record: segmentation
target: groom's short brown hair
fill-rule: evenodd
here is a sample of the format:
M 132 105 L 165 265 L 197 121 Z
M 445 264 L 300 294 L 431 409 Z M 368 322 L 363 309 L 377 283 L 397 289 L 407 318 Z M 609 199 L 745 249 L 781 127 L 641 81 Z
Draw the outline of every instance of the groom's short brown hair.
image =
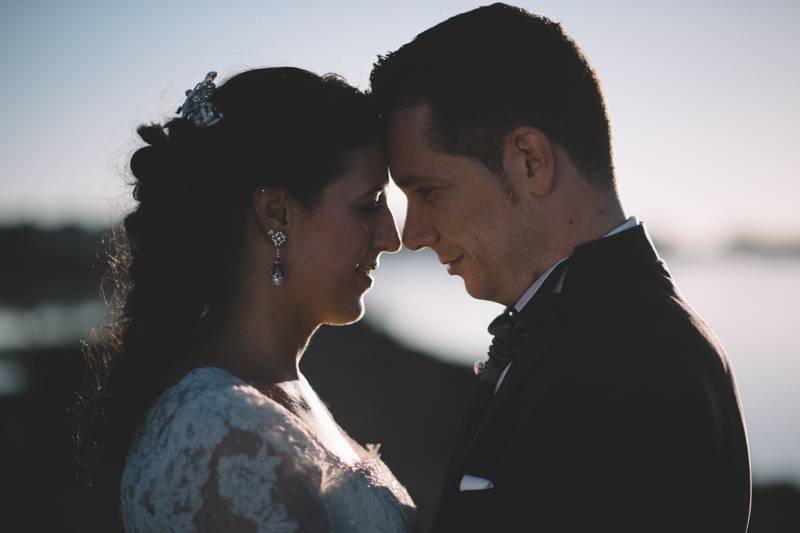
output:
M 560 24 L 515 7 L 497 3 L 455 16 L 427 30 L 398 50 L 379 57 L 371 74 L 371 90 L 383 116 L 388 117 L 393 111 L 423 103 L 429 104 L 432 120 L 429 137 L 433 146 L 447 153 L 472 157 L 497 174 L 503 174 L 502 159 L 504 138 L 515 127 L 524 125 L 539 128 L 555 143 L 564 148 L 584 177 L 601 188 L 610 188 L 614 181 L 609 124 L 601 91 L 595 75 L 580 49 L 564 32 Z

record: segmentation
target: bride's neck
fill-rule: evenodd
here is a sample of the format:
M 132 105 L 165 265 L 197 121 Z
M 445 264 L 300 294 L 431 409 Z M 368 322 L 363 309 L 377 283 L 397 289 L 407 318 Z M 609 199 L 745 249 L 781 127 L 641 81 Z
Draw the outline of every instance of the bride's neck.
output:
M 297 380 L 299 375 L 299 362 L 312 335 L 319 325 L 309 323 L 292 303 L 273 301 L 267 306 L 255 298 L 246 298 L 232 303 L 219 326 L 212 331 L 198 351 L 201 359 L 215 366 L 219 366 L 250 382 L 269 383 Z

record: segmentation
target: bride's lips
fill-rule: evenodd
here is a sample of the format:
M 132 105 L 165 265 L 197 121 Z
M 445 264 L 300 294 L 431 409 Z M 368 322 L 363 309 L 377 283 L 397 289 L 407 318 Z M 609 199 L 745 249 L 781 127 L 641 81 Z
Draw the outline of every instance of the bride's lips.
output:
M 356 266 L 356 272 L 358 275 L 358 277 L 365 281 L 369 288 L 373 283 L 373 279 L 371 273 L 378 267 L 377 263 L 361 263 Z
M 464 256 L 460 255 L 454 259 L 446 260 L 442 260 L 441 263 L 447 265 L 447 270 L 450 275 L 452 275 L 455 273 L 455 269 L 460 263 Z

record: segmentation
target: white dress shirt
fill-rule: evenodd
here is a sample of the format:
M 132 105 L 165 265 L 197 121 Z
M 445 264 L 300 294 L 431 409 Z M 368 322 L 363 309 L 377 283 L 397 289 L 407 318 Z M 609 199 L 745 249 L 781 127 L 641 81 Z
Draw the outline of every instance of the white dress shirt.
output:
M 519 313 L 537 292 L 557 266 L 569 257 L 565 257 L 559 260 L 542 275 L 534 281 L 534 282 L 523 294 L 518 300 L 514 307 Z M 628 218 L 625 222 L 613 229 L 601 238 L 608 237 L 638 226 L 640 222 L 633 216 Z M 495 387 L 495 392 L 497 392 L 511 365 L 510 362 L 500 375 Z M 565 271 L 553 291 L 557 293 L 561 292 L 564 277 Z

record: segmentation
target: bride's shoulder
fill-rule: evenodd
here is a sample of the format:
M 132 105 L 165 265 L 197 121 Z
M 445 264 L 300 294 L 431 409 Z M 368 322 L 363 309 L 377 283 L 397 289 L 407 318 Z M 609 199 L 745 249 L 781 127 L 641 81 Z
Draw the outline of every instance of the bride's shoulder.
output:
M 139 437 L 145 439 L 156 436 L 189 438 L 195 443 L 209 440 L 217 441 L 232 430 L 253 433 L 270 441 L 278 440 L 286 444 L 310 441 L 308 433 L 290 414 L 284 407 L 260 392 L 252 385 L 223 369 L 215 367 L 204 367 L 191 370 L 178 382 L 161 396 L 148 411 Z
M 191 371 L 157 400 L 148 413 L 128 455 L 121 485 L 122 514 L 128 530 L 233 530 L 231 524 L 235 523 L 272 530 L 324 530 L 328 519 L 319 496 L 325 461 L 323 453 L 306 432 L 285 409 L 239 378 L 219 368 L 199 368 Z

